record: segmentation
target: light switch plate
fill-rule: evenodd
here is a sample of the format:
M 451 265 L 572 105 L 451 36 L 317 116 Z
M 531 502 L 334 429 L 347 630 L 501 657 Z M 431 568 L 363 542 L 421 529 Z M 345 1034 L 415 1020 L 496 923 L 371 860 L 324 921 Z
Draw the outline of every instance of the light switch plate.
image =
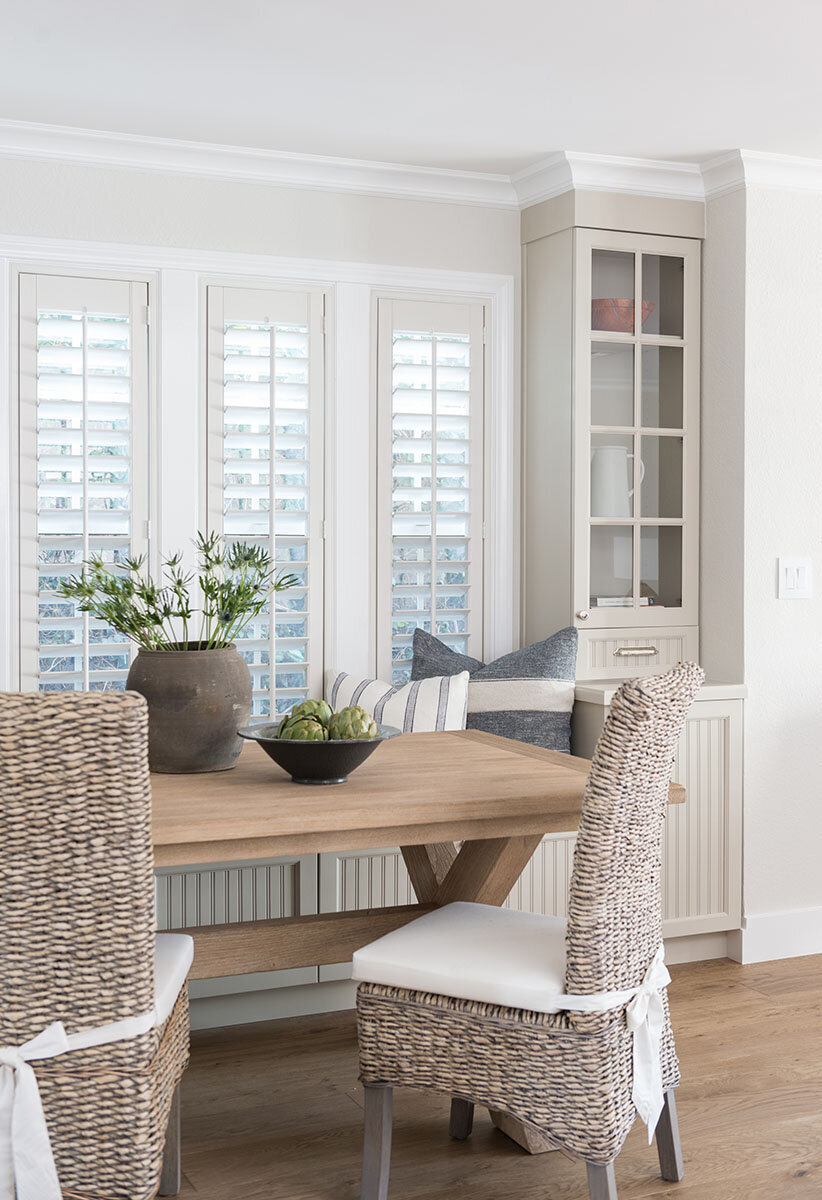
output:
M 778 598 L 784 599 L 791 598 L 808 598 L 812 597 L 813 579 L 812 559 L 808 556 L 793 556 L 779 556 L 778 561 Z

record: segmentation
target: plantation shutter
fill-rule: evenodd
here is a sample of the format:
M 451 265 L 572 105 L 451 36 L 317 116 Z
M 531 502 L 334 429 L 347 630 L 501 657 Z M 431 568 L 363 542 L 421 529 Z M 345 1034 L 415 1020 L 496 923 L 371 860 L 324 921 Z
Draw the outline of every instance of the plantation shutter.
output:
M 134 648 L 106 623 L 78 612 L 74 602 L 59 597 L 59 581 L 80 571 L 82 560 L 97 552 L 110 564 L 145 551 L 148 483 L 147 426 L 147 283 L 21 273 L 19 278 L 20 596 L 21 688 L 46 691 L 123 689 Z
M 483 537 L 483 501 L 484 305 L 380 299 L 378 309 L 378 626 L 378 664 L 381 675 L 399 685 L 410 678 L 413 634 L 416 627 L 433 633 L 456 651 L 482 658 Z
M 323 295 L 320 290 L 294 291 L 208 287 L 208 457 L 207 482 L 210 528 L 223 532 L 227 540 L 265 545 L 279 568 L 299 577 L 299 586 L 275 594 L 264 612 L 244 629 L 237 646 L 250 666 L 253 685 L 253 714 L 259 717 L 283 713 L 309 696 L 322 697 L 323 641 L 323 410 L 324 380 Z

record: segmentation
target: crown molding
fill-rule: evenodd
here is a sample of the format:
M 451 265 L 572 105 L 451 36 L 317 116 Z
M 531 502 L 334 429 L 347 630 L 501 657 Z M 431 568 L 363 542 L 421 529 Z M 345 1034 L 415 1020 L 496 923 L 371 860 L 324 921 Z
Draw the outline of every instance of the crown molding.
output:
M 706 198 L 712 198 L 734 191 L 753 187 L 771 189 L 816 192 L 822 192 L 822 160 L 787 155 L 773 154 L 741 149 L 732 151 L 703 163 L 702 170 Z
M 745 167 L 741 150 L 734 150 L 710 159 L 700 165 L 705 198 L 711 199 L 746 187 Z
M 822 160 L 735 149 L 699 163 L 623 157 L 568 151 L 554 152 L 512 175 L 416 166 L 328 156 L 320 156 L 0 119 L 0 157 L 136 170 L 216 180 L 261 183 L 275 186 L 518 210 L 577 189 L 700 202 L 747 186 L 822 192 Z
M 786 155 L 761 153 L 744 149 L 738 152 L 744 168 L 745 183 L 749 187 L 776 188 L 784 190 L 792 190 L 822 192 L 822 160 Z
M 614 192 L 635 195 L 699 201 L 705 199 L 699 163 L 693 163 L 599 155 L 569 151 L 553 154 L 510 177 L 522 207 L 527 207 L 573 189 Z
M 253 182 L 294 188 L 354 193 L 404 199 L 443 202 L 516 209 L 520 206 L 508 175 L 455 170 L 294 153 L 75 128 L 0 119 L 0 156 L 32 160 L 70 162 L 84 165 L 186 175 L 219 180 Z

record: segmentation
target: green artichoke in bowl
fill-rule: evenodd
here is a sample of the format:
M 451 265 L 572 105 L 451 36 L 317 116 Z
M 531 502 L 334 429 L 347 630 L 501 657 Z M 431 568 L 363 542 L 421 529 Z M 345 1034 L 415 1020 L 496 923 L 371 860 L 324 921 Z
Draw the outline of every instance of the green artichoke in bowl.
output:
M 328 740 L 358 740 L 375 738 L 379 736 L 379 728 L 372 716 L 359 706 L 354 705 L 344 708 L 332 715 L 328 725 Z
M 312 741 L 326 741 L 329 737 L 328 731 L 321 721 L 312 717 L 296 717 L 290 716 L 280 726 L 278 730 L 278 737 L 287 740 Z
M 324 700 L 307 699 L 291 710 L 290 719 L 307 718 L 312 718 L 327 726 L 333 714 L 333 708 Z

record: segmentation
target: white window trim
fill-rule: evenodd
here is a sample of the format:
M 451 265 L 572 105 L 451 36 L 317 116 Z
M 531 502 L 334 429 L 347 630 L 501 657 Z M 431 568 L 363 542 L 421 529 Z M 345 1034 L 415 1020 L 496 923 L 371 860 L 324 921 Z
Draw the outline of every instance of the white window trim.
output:
M 79 255 L 76 260 L 68 261 L 0 258 L 0 321 L 0 379 L 7 379 L 7 385 L 0 393 L 0 462 L 7 464 L 8 501 L 0 511 L 0 560 L 9 567 L 0 580 L 0 690 L 17 690 L 24 675 L 20 599 L 22 578 L 20 543 L 23 516 L 20 506 L 21 478 L 20 474 L 19 293 L 21 275 L 60 275 L 72 278 L 108 279 L 146 285 L 149 298 L 147 329 L 148 365 L 146 380 L 147 406 L 144 435 L 146 444 L 149 475 L 146 498 L 149 517 L 144 528 L 133 532 L 139 544 L 148 541 L 151 514 L 158 512 L 157 438 L 153 434 L 158 427 L 157 394 L 157 354 L 153 352 L 157 336 L 156 305 L 152 304 L 158 277 L 156 272 L 140 267 L 107 265 L 94 268 Z
M 488 562 L 485 509 L 489 499 L 487 460 L 489 449 L 485 427 L 490 395 L 485 353 L 486 335 L 490 336 L 490 319 L 485 302 L 472 297 L 451 297 L 444 301 L 442 294 L 425 296 L 380 292 L 375 297 L 377 337 L 383 346 L 377 345 L 376 359 L 378 375 L 376 383 L 374 417 L 377 452 L 376 476 L 377 488 L 377 587 L 379 591 L 376 602 L 377 619 L 375 632 L 378 676 L 391 682 L 394 664 L 388 651 L 392 643 L 393 606 L 392 565 L 393 523 L 391 519 L 392 473 L 386 451 L 390 454 L 392 417 L 388 406 L 392 399 L 391 362 L 384 363 L 380 380 L 380 349 L 390 346 L 397 319 L 391 306 L 390 328 L 380 329 L 380 305 L 382 301 L 402 303 L 411 300 L 433 308 L 455 304 L 459 309 L 470 310 L 471 375 L 470 426 L 471 430 L 470 479 L 470 523 L 466 543 L 470 547 L 469 594 L 480 594 L 479 604 L 470 600 L 467 629 L 468 645 L 467 654 L 480 659 L 486 652 L 486 596 L 485 573 Z M 431 633 L 436 635 L 437 614 L 432 601 Z M 437 528 L 436 511 L 432 515 L 432 530 Z M 433 556 L 431 566 L 432 580 L 437 568 Z M 437 470 L 435 458 L 432 464 L 432 475 Z M 483 448 L 478 454 L 477 440 Z
M 487 347 L 486 460 L 486 543 L 484 654 L 491 659 L 517 646 L 519 633 L 519 422 L 515 340 L 518 318 L 514 276 L 507 275 L 70 240 L 0 235 L 0 377 L 8 381 L 0 398 L 0 461 L 10 464 L 16 481 L 17 453 L 13 421 L 16 410 L 13 298 L 17 271 L 60 271 L 69 274 L 146 276 L 150 286 L 150 334 L 154 351 L 150 381 L 153 429 L 161 431 L 152 443 L 151 528 L 152 554 L 186 545 L 201 524 L 202 500 L 198 486 L 182 505 L 171 503 L 170 453 L 184 441 L 189 469 L 200 469 L 204 346 L 200 315 L 192 307 L 204 279 L 224 285 L 320 284 L 329 289 L 326 434 L 325 664 L 344 665 L 351 670 L 374 671 L 376 646 L 371 634 L 375 615 L 374 586 L 367 610 L 353 603 L 346 581 L 356 563 L 369 581 L 375 576 L 375 535 L 360 537 L 340 517 L 364 499 L 366 512 L 375 512 L 376 449 L 368 432 L 376 404 L 376 379 L 373 371 L 376 293 L 479 299 L 488 305 L 490 334 Z M 0 582 L 0 688 L 13 691 L 19 684 L 16 645 L 17 580 L 15 572 L 5 571 Z M 17 502 L 14 482 L 0 518 L 0 561 L 10 564 L 17 560 Z M 163 338 L 165 317 L 175 313 L 175 339 Z M 367 416 L 353 423 L 349 417 L 356 406 L 360 419 L 364 394 Z M 349 455 L 341 471 L 341 455 Z
M 200 465 L 201 505 L 208 530 L 224 531 L 223 421 L 225 400 L 222 373 L 218 383 L 212 375 L 218 364 L 221 372 L 224 352 L 224 307 L 231 307 L 231 292 L 244 293 L 245 304 L 253 292 L 264 312 L 269 301 L 276 309 L 276 297 L 299 298 L 305 302 L 310 354 L 307 419 L 309 488 L 308 527 L 305 536 L 308 573 L 308 689 L 307 698 L 322 695 L 324 663 L 325 602 L 324 565 L 324 490 L 326 474 L 325 440 L 327 391 L 325 368 L 327 359 L 325 324 L 327 289 L 314 285 L 264 284 L 257 280 L 253 287 L 209 279 L 201 281 L 201 294 L 206 328 L 204 346 L 207 376 L 203 393 L 201 430 L 205 449 Z M 209 328 L 209 289 L 216 293 L 212 301 L 220 310 L 218 345 L 214 338 L 214 330 Z M 275 719 L 275 678 L 278 666 L 271 641 L 271 720 Z M 271 507 L 270 546 L 273 555 L 277 522 Z M 275 460 L 273 453 L 270 461 L 272 498 L 275 490 L 274 478 Z M 292 318 L 272 318 L 272 323 L 287 322 Z M 272 612 L 270 633 L 273 638 L 275 622 Z

